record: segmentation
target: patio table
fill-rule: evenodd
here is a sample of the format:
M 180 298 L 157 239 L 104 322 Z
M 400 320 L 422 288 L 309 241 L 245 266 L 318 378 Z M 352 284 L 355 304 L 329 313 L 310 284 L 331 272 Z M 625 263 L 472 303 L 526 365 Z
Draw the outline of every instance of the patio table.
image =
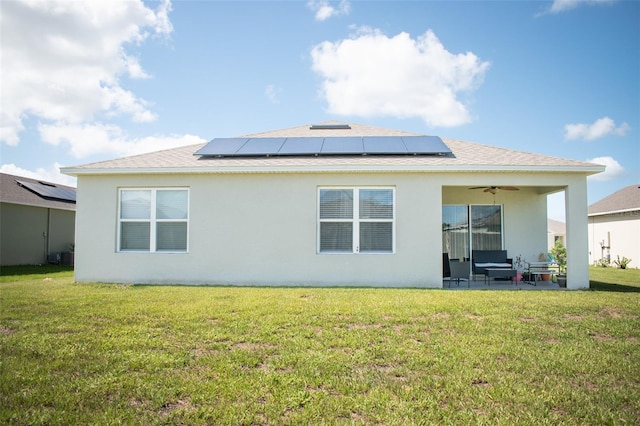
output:
M 517 274 L 517 270 L 509 268 L 503 267 L 497 268 L 485 268 L 485 284 L 488 285 L 488 281 L 492 278 L 514 278 Z
M 554 267 L 556 266 L 549 262 L 529 262 L 527 266 L 526 274 L 528 274 L 528 279 L 526 282 L 530 284 L 537 285 L 537 281 L 541 281 L 541 276 L 547 274 L 552 276 L 558 273 L 559 268 Z

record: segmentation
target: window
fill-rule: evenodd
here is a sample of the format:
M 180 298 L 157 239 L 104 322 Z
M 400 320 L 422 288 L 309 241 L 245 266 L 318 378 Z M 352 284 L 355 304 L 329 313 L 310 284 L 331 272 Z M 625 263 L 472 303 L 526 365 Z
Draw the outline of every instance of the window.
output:
M 189 191 L 185 189 L 175 189 L 120 189 L 118 232 L 118 251 L 171 252 L 187 252 L 188 223 L 188 207 Z
M 323 253 L 394 253 L 394 188 L 319 188 L 319 201 L 318 252 Z

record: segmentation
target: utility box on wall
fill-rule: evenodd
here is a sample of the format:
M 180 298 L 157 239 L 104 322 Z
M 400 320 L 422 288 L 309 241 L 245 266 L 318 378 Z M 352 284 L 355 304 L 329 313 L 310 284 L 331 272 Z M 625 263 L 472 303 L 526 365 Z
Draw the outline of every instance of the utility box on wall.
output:
M 61 264 L 63 265 L 70 266 L 74 266 L 74 252 L 64 252 L 62 253 L 61 254 Z

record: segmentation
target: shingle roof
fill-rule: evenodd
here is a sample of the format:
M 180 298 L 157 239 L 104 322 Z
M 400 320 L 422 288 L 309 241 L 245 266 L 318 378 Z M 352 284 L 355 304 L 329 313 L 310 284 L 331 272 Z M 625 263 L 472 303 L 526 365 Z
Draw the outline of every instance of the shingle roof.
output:
M 75 210 L 76 206 L 75 202 L 62 201 L 43 197 L 25 187 L 20 185 L 18 181 L 33 183 L 35 184 L 44 183 L 48 186 L 75 191 L 76 189 L 72 187 L 41 181 L 34 179 L 2 173 L 0 173 L 0 201 L 5 203 L 25 205 L 48 208 L 54 208 L 64 210 Z
M 347 136 L 415 136 L 419 134 L 415 133 L 353 123 L 347 123 L 339 121 L 327 121 L 322 123 L 314 123 L 328 126 L 331 125 L 343 125 L 348 124 L 351 129 L 312 129 L 310 124 L 284 129 L 269 131 L 239 136 L 248 138 L 271 137 L 315 137 L 320 136 L 324 137 Z
M 141 173 L 207 173 L 240 171 L 247 172 L 302 170 L 312 171 L 357 170 L 383 171 L 388 170 L 400 171 L 429 170 L 457 171 L 494 170 L 533 171 L 572 171 L 591 174 L 604 170 L 603 166 L 572 160 L 518 151 L 452 139 L 441 138 L 454 154 L 450 156 L 289 156 L 225 158 L 213 158 L 194 156 L 194 152 L 201 148 L 204 144 L 188 146 L 101 162 L 65 168 L 63 172 L 73 175 L 81 174 L 134 172 Z M 269 137 L 393 136 L 415 136 L 420 134 L 350 123 L 351 129 L 333 129 L 311 130 L 309 125 L 241 136 L 254 138 Z M 330 121 L 321 124 L 345 124 L 347 123 Z
M 619 212 L 636 210 L 640 210 L 640 184 L 634 184 L 619 190 L 612 194 L 589 206 L 588 211 L 588 215 L 595 215 Z
M 548 232 L 559 235 L 563 235 L 566 234 L 566 226 L 565 222 L 558 221 L 553 219 L 548 219 Z

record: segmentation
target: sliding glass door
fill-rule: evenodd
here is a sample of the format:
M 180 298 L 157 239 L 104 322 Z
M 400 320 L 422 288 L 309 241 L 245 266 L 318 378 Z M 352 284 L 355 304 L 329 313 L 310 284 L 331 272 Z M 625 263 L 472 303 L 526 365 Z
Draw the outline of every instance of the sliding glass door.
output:
M 462 260 L 470 257 L 470 247 L 474 250 L 501 250 L 503 245 L 502 206 L 498 205 L 444 205 L 442 213 L 443 221 L 442 227 L 443 231 L 442 238 L 443 252 L 449 254 L 449 258 Z
M 462 260 L 469 257 L 469 215 L 468 206 L 448 206 L 444 205 L 442 214 L 443 218 L 442 231 L 443 252 L 448 254 L 450 259 L 457 259 Z
M 471 246 L 473 250 L 502 250 L 502 210 L 500 205 L 470 205 L 471 217 L 471 227 L 472 231 Z

